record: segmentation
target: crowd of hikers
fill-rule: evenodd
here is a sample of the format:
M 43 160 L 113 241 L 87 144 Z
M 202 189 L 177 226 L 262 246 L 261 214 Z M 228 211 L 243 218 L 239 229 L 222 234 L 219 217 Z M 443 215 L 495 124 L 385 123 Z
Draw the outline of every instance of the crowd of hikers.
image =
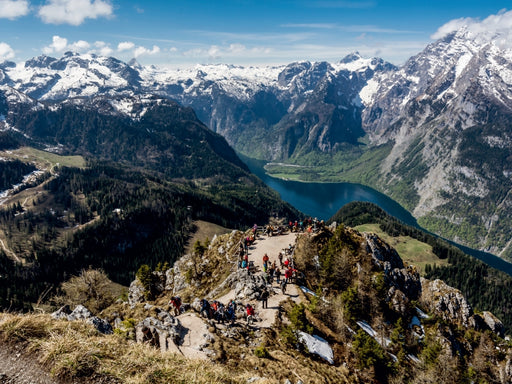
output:
M 260 293 L 259 298 L 262 304 L 262 310 L 268 308 L 268 301 L 274 280 L 278 285 L 282 293 L 286 294 L 287 285 L 293 282 L 298 283 L 296 282 L 304 276 L 295 267 L 293 258 L 294 247 L 291 243 L 277 255 L 277 260 L 271 262 L 269 256 L 265 253 L 262 259 L 262 268 L 261 273 L 267 285 Z M 226 304 L 221 303 L 217 300 L 209 301 L 203 298 L 200 303 L 200 316 L 210 320 L 214 320 L 221 324 L 227 323 L 232 326 L 237 318 L 237 308 L 240 315 L 243 312 L 248 325 L 254 323 L 255 319 L 255 307 L 249 303 L 244 305 L 240 302 L 233 300 Z M 304 220 L 298 221 L 288 223 L 288 228 L 284 228 L 280 226 L 266 225 L 262 231 L 264 235 L 271 236 L 282 234 L 286 229 L 290 231 L 295 232 L 315 232 L 325 224 L 321 221 L 312 218 Z M 238 268 L 246 270 L 248 275 L 257 272 L 253 261 L 249 261 L 249 248 L 254 242 L 258 235 L 259 227 L 255 224 L 252 228 L 251 233 L 240 241 L 238 252 Z M 181 311 L 181 299 L 178 297 L 172 297 L 169 302 L 169 306 L 175 315 L 179 315 Z
M 285 234 L 287 230 L 296 233 L 307 232 L 309 233 L 316 232 L 323 227 L 325 224 L 323 220 L 320 221 L 316 218 L 310 218 L 312 217 L 301 220 L 289 221 L 287 226 L 275 225 L 269 224 L 263 228 L 263 234 L 269 236 L 273 236 L 278 235 Z M 253 234 L 258 228 L 256 224 L 253 228 Z

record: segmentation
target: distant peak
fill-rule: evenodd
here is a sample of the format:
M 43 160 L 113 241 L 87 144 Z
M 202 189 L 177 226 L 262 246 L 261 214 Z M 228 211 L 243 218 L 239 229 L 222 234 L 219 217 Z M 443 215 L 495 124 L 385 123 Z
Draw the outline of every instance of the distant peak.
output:
M 358 51 L 354 51 L 356 52 L 353 52 L 344 57 L 344 58 L 339 62 L 343 64 L 347 64 L 358 60 L 362 58 Z
M 141 68 L 141 64 L 135 59 L 137 58 L 133 58 L 127 63 L 128 65 L 129 66 L 133 68 Z

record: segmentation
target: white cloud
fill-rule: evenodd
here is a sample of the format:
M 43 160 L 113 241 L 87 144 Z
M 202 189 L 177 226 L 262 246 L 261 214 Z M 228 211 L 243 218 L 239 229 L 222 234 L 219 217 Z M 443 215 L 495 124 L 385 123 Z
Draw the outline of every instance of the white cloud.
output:
M 0 61 L 8 60 L 13 59 L 15 55 L 14 51 L 7 43 L 1 42 L 0 43 Z
M 104 47 L 103 47 L 98 50 L 98 54 L 102 56 L 107 56 L 107 57 L 112 55 L 114 51 L 113 49 L 107 46 L 106 46 Z
M 69 43 L 67 39 L 56 35 L 57 36 L 53 36 L 51 44 L 43 48 L 43 53 L 48 54 L 61 54 L 67 51 L 77 52 L 79 53 L 98 54 L 104 56 L 110 56 L 114 51 L 108 44 L 102 41 L 97 41 L 92 44 L 88 42 L 83 40 L 79 40 L 75 42 Z
M 208 52 L 207 53 L 210 58 L 217 59 L 221 57 L 221 51 L 220 47 L 216 46 L 217 45 L 212 45 L 208 50 Z
M 171 52 L 173 52 L 173 53 L 178 51 L 178 48 L 176 47 L 172 47 L 168 50 Z
M 70 45 L 69 46 L 69 50 L 76 52 L 82 52 L 86 51 L 90 48 L 90 44 L 87 42 L 83 40 L 78 40 L 80 41 L 75 42 Z
M 230 44 L 229 49 L 228 47 L 228 52 L 234 54 L 240 54 L 246 50 L 246 47 L 242 44 L 237 43 L 233 44 Z
M 223 46 L 213 45 L 208 48 L 197 48 L 185 51 L 181 54 L 185 57 L 207 58 L 210 60 L 219 60 L 225 58 L 238 58 L 242 57 L 249 58 L 249 57 L 254 58 L 254 57 L 261 58 L 272 53 L 272 48 L 256 46 L 258 47 L 248 48 L 244 44 L 235 43 L 227 46 Z
M 133 52 L 135 58 L 145 55 L 154 55 L 159 53 L 160 52 L 160 48 L 158 46 L 154 45 L 152 49 L 150 50 L 142 46 L 135 48 L 134 53 Z
M 0 0 L 0 18 L 16 19 L 15 18 L 27 15 L 29 12 L 29 4 L 27 0 Z
M 45 23 L 58 24 L 69 24 L 77 26 L 81 24 L 88 18 L 95 19 L 99 17 L 108 17 L 112 15 L 113 11 L 113 7 L 108 1 L 100 0 L 48 0 L 48 2 L 39 9 L 38 15 Z
M 135 46 L 136 45 L 132 42 L 124 41 L 126 42 L 120 42 L 117 47 L 118 52 L 120 52 L 133 49 Z
M 440 27 L 431 37 L 433 39 L 439 39 L 450 33 L 461 30 L 464 30 L 474 38 L 478 39 L 484 42 L 492 42 L 503 47 L 512 47 L 512 11 L 501 10 L 498 14 L 489 16 L 483 20 L 475 18 L 462 18 L 452 20 Z
M 106 42 L 100 41 L 96 41 L 93 45 L 97 48 L 92 50 L 88 53 L 96 53 L 102 56 L 110 56 L 112 55 L 114 51 Z
M 52 44 L 43 48 L 43 53 L 48 54 L 57 53 L 61 53 L 63 52 L 67 49 L 68 45 L 68 40 L 65 38 L 55 35 L 52 39 Z

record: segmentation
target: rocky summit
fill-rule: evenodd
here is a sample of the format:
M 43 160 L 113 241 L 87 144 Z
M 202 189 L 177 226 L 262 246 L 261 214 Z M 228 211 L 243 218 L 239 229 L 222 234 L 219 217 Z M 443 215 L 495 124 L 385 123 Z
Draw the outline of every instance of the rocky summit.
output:
M 443 374 L 443 383 L 458 383 L 465 380 L 504 383 L 512 381 L 511 352 L 502 323 L 491 313 L 474 311 L 460 291 L 439 280 L 420 278 L 417 268 L 404 262 L 395 250 L 374 233 L 361 233 L 345 226 L 334 225 L 303 232 L 289 232 L 272 236 L 261 233 L 235 231 L 197 243 L 192 252 L 184 255 L 170 268 L 165 267 L 153 270 L 141 267 L 126 296 L 95 314 L 80 304 L 72 312 L 68 305 L 48 316 L 2 314 L 0 318 L 0 341 L 28 348 L 22 354 L 44 362 L 55 379 L 70 383 L 85 376 L 90 383 L 191 381 L 195 382 L 268 383 L 302 383 L 434 382 Z M 291 274 L 276 274 L 277 268 L 285 269 L 289 266 Z M 93 344 L 96 352 L 93 361 L 88 358 Z M 122 361 L 127 359 L 136 369 L 128 369 Z M 89 287 L 94 295 L 100 294 L 98 287 Z

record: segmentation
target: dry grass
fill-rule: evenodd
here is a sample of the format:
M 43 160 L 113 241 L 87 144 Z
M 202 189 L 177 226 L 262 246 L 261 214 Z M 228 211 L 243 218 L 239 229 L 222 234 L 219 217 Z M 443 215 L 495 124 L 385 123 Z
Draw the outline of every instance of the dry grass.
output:
M 149 346 L 132 343 L 117 335 L 108 336 L 97 333 L 91 326 L 79 321 L 73 322 L 51 320 L 50 315 L 25 315 L 4 314 L 0 315 L 0 341 L 12 343 L 24 343 L 31 356 L 37 356 L 38 361 L 48 368 L 52 375 L 66 381 L 86 379 L 91 382 L 91 377 L 100 382 L 148 383 L 246 383 L 248 378 L 247 374 L 202 360 L 190 360 L 172 353 L 163 353 Z

